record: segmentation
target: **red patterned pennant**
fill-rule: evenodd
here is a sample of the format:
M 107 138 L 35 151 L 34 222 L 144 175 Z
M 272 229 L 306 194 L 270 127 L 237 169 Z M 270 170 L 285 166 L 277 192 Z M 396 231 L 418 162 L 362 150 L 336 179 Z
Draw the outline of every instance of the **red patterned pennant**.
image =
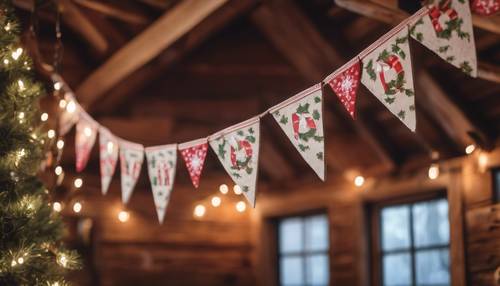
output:
M 473 1 L 472 2 L 472 10 L 476 13 L 481 15 L 488 16 L 492 15 L 500 11 L 500 0 L 475 0 Z
M 355 113 L 356 95 L 360 80 L 360 64 L 359 60 L 357 60 L 345 69 L 335 73 L 330 76 L 328 80 L 328 83 L 337 96 L 351 116 L 353 118 L 355 118 Z
M 199 139 L 195 140 L 181 144 L 178 147 L 184 159 L 187 168 L 189 172 L 190 177 L 195 188 L 198 188 L 199 184 L 200 177 L 203 169 L 208 147 L 207 139 Z

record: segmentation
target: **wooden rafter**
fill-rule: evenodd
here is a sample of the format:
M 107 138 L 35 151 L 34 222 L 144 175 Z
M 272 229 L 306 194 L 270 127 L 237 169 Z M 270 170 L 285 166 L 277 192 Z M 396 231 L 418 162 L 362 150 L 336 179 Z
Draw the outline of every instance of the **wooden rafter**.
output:
M 380 21 L 387 24 L 394 25 L 398 24 L 409 16 L 409 14 L 395 7 L 391 8 L 369 1 L 351 0 L 335 0 L 335 3 L 339 6 L 358 14 Z M 473 21 L 474 25 L 494 33 L 500 34 L 500 17 L 479 17 L 473 14 Z M 498 82 L 500 81 L 500 75 L 494 73 L 500 70 L 500 68 L 489 64 L 478 62 L 478 77 L 489 81 Z
M 143 32 L 137 36 L 117 52 L 94 72 L 77 88 L 76 92 L 80 102 L 85 105 L 88 106 L 100 99 L 103 95 L 125 78 L 149 62 L 167 48 L 191 30 L 204 19 L 225 4 L 228 0 L 199 1 L 197 0 L 186 0 L 169 10 Z
M 252 13 L 252 20 L 260 29 L 265 35 L 303 75 L 304 77 L 313 82 L 321 81 L 327 74 L 343 64 L 345 59 L 333 48 L 328 43 L 318 32 L 310 22 L 292 2 L 280 0 L 269 1 L 262 5 Z M 386 172 L 393 170 L 395 164 L 388 152 L 381 145 L 373 134 L 372 130 L 360 120 L 356 120 L 353 124 L 358 135 L 373 149 L 380 160 L 382 169 Z M 339 105 L 335 105 L 337 109 L 336 114 L 341 112 Z M 293 23 L 296 28 L 290 29 L 290 23 Z
M 132 24 L 145 25 L 149 23 L 149 19 L 143 15 L 137 12 L 133 11 L 129 11 L 119 8 L 107 3 L 100 2 L 89 0 L 74 0 L 77 4 L 88 9 L 101 13 L 109 17 L 128 23 Z

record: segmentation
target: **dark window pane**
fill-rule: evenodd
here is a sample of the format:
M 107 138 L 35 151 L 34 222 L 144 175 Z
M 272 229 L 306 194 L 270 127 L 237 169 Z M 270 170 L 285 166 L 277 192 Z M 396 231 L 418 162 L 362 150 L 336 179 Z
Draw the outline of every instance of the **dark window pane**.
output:
M 496 202 L 500 202 L 500 169 L 496 169 L 495 172 L 494 176 L 495 178 L 495 182 L 494 186 L 495 188 L 494 192 L 496 195 Z
M 306 258 L 306 281 L 308 285 L 328 285 L 329 279 L 329 264 L 328 257 L 325 253 L 320 255 L 311 255 Z
M 304 283 L 303 262 L 303 258 L 300 256 L 296 256 L 288 257 L 286 256 L 281 258 L 280 265 L 280 278 L 281 284 L 285 286 L 288 285 L 301 285 Z
M 298 252 L 303 250 L 303 226 L 302 219 L 298 218 L 288 218 L 290 219 L 285 219 L 280 222 L 279 227 L 279 237 L 280 253 Z
M 381 218 L 382 226 L 382 251 L 398 249 L 410 247 L 410 243 L 409 210 L 409 205 L 404 205 L 402 206 L 395 206 L 387 207 L 382 210 Z
M 416 274 L 417 284 L 422 286 L 427 285 L 450 285 L 449 262 L 449 252 L 447 248 L 443 250 L 436 250 L 416 251 Z
M 449 242 L 449 231 L 448 208 L 448 204 L 446 199 L 444 199 L 418 203 L 414 204 L 412 209 L 413 213 L 413 219 L 414 241 L 416 247 L 420 247 L 433 245 L 446 244 Z
M 306 243 L 305 248 L 309 251 L 320 251 L 328 249 L 328 233 L 329 229 L 328 224 L 328 220 L 326 215 L 316 215 L 318 216 L 313 216 L 305 218 Z
M 411 285 L 411 257 L 409 253 L 403 253 L 401 254 L 386 254 L 383 258 L 383 281 L 385 286 L 398 286 Z

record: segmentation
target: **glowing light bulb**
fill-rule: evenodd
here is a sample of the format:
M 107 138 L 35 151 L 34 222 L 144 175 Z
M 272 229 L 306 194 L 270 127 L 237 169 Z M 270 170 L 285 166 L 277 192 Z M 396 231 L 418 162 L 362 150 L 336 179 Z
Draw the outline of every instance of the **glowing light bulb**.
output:
M 18 84 L 19 88 L 20 91 L 24 91 L 26 89 L 23 81 L 22 80 L 18 80 Z
M 428 175 L 429 179 L 434 180 L 438 178 L 439 174 L 439 166 L 436 164 L 431 164 L 431 165 L 428 170 Z
M 67 105 L 66 107 L 66 111 L 70 113 L 74 113 L 76 110 L 76 105 L 74 101 L 70 101 Z
M 81 203 L 77 201 L 77 203 L 76 201 L 73 205 L 73 211 L 76 213 L 80 213 L 80 212 L 82 209 L 82 205 Z
M 20 112 L 18 115 L 19 120 L 20 119 L 24 119 L 25 115 L 25 113 L 24 112 Z
M 40 118 L 42 119 L 40 120 L 44 122 L 48 120 L 49 116 L 47 113 L 42 113 Z
M 128 212 L 124 210 L 123 210 L 118 213 L 118 220 L 123 223 L 127 222 L 129 220 L 130 216 L 129 212 Z
M 74 181 L 74 186 L 77 188 L 81 188 L 83 184 L 83 180 L 80 178 L 76 178 Z
M 243 193 L 242 188 L 238 185 L 234 185 L 233 190 L 236 195 L 239 195 Z
M 6 31 L 10 31 L 11 29 L 11 24 L 9 23 L 7 23 L 4 28 Z
M 5 60 L 3 61 L 4 65 L 7 65 L 11 62 L 7 59 L 3 59 Z
M 206 211 L 206 210 L 205 206 L 201 205 L 197 205 L 194 210 L 193 215 L 196 217 L 200 218 L 204 216 Z
M 55 130 L 51 129 L 50 129 L 47 134 L 49 139 L 50 139 L 54 138 L 56 134 L 55 135 Z
M 223 194 L 227 194 L 229 191 L 229 189 L 227 185 L 225 184 L 221 184 L 219 187 L 219 191 Z
M 236 203 L 236 210 L 241 213 L 245 211 L 246 209 L 246 205 L 244 201 L 238 201 L 240 202 Z
M 11 265 L 13 267 L 15 267 L 17 264 L 18 263 L 14 260 L 12 260 Z
M 61 175 L 63 171 L 63 170 L 61 166 L 57 166 L 54 171 L 57 176 Z
M 365 178 L 363 176 L 359 175 L 360 176 L 356 176 L 354 180 L 354 183 L 356 187 L 359 187 L 363 186 L 364 182 L 365 182 Z
M 85 126 L 84 131 L 85 136 L 90 137 L 92 135 L 92 131 L 90 127 L 86 127 Z
M 66 267 L 68 262 L 67 258 L 64 254 L 60 254 L 62 255 L 59 255 L 58 260 L 58 262 L 61 266 Z
M 20 257 L 20 259 L 19 257 L 17 261 L 18 263 L 19 264 L 23 264 L 24 262 L 24 258 Z
M 114 146 L 113 142 L 109 141 L 107 144 L 107 151 L 108 153 L 112 153 L 113 151 Z
M 465 149 L 465 153 L 468 155 L 471 154 L 475 151 L 476 147 L 474 144 L 472 144 L 468 145 Z
M 61 203 L 57 202 L 54 202 L 53 205 L 53 210 L 56 212 L 60 212 L 62 211 L 62 207 Z
M 19 157 L 23 157 L 26 153 L 25 149 L 24 148 L 22 149 L 17 152 L 17 156 Z
M 67 104 L 66 100 L 65 99 L 61 99 L 59 102 L 59 107 L 63 109 L 66 108 Z
M 211 200 L 211 202 L 212 206 L 217 208 L 218 207 L 221 205 L 221 201 L 220 197 L 216 196 L 214 196 Z
M 11 55 L 14 60 L 17 60 L 21 55 L 23 51 L 23 49 L 21 48 L 17 48 L 19 49 L 15 49 L 17 50 L 13 52 L 12 53 Z
M 61 82 L 55 82 L 54 85 L 54 90 L 58 91 L 60 90 L 62 86 Z
M 59 139 L 56 144 L 57 148 L 59 149 L 63 149 L 64 145 L 65 142 L 61 139 Z

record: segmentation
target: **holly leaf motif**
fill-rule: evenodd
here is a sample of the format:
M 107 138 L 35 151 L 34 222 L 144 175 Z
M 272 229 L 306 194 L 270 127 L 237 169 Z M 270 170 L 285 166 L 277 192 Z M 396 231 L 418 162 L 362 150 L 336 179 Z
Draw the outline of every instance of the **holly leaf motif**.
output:
M 237 133 L 239 136 L 243 136 L 244 134 L 245 133 L 241 130 L 237 131 Z
M 277 117 L 280 115 L 279 110 L 276 110 L 273 114 Z
M 245 137 L 246 139 L 247 140 L 252 143 L 255 143 L 256 141 L 255 137 L 250 135 Z
M 226 153 L 225 146 L 226 142 L 224 139 L 223 143 L 218 145 L 218 152 L 217 152 L 219 157 L 223 160 L 225 159 L 225 155 Z
M 469 75 L 471 74 L 473 70 L 469 63 L 470 62 L 465 61 L 460 64 L 460 69 L 465 73 L 469 74 Z
M 414 92 L 410 89 L 405 89 L 405 94 L 409 97 L 414 96 Z
M 251 128 L 253 127 L 249 128 L 249 130 L 248 130 L 250 134 L 254 134 L 254 132 L 255 132 L 253 128 Z
M 395 99 L 394 97 L 385 97 L 384 100 L 387 104 L 391 104 L 394 103 Z
M 451 47 L 450 45 L 444 45 L 446 46 L 442 46 L 438 48 L 438 52 L 442 53 L 446 53 Z
M 312 115 L 314 120 L 319 120 L 321 116 L 320 115 L 319 111 L 318 110 L 314 110 Z
M 253 172 L 253 168 L 249 167 L 248 166 L 245 170 L 248 175 L 249 175 Z
M 403 110 L 402 110 L 396 115 L 403 120 L 405 119 L 406 112 Z
M 317 103 L 321 102 L 321 98 L 318 96 L 314 97 L 315 104 L 316 103 Z
M 365 68 L 365 69 L 371 80 L 375 81 L 376 79 L 376 75 L 375 71 L 373 67 L 373 60 L 370 59 L 368 63 Z
M 318 152 L 316 155 L 317 159 L 322 160 L 323 160 L 323 156 L 324 158 L 323 152 Z
M 324 138 L 323 136 L 314 136 L 313 139 L 318 142 L 322 142 Z
M 301 151 L 304 152 L 309 149 L 310 149 L 310 147 L 306 145 L 300 144 L 298 146 Z
M 288 122 L 288 118 L 284 115 L 283 114 L 279 122 L 282 124 L 286 125 Z
M 408 38 L 407 36 L 404 37 L 396 38 L 396 43 L 397 45 L 402 44 L 406 42 Z
M 390 54 L 385 48 L 379 55 L 378 59 L 376 60 L 379 61 L 386 61 L 387 59 L 390 55 Z
M 305 113 L 309 113 L 309 108 L 310 104 L 308 103 L 307 103 L 303 105 L 299 104 L 298 108 L 297 108 L 296 112 L 300 114 Z
M 237 178 L 241 178 L 241 175 L 238 173 L 237 172 L 233 172 L 231 175 L 233 176 L 231 177 Z

